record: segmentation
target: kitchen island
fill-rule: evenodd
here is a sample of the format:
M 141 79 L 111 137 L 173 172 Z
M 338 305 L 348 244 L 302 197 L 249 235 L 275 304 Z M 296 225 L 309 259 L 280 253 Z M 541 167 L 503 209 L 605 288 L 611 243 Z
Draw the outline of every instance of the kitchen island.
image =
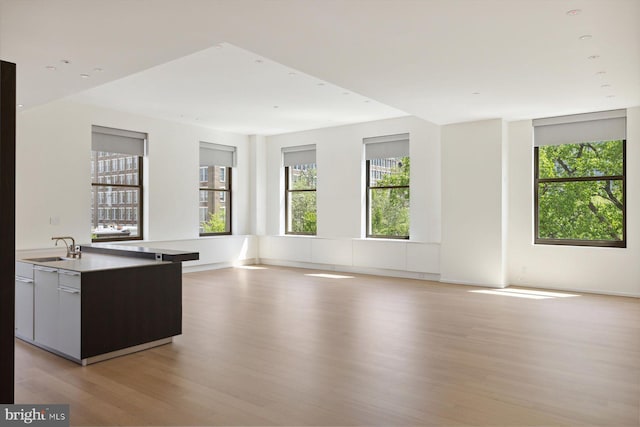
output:
M 171 342 L 173 337 L 182 333 L 182 270 L 180 260 L 197 259 L 197 253 L 179 257 L 179 262 L 163 261 L 162 251 L 144 257 L 132 256 L 130 252 L 136 250 L 129 247 L 127 251 L 83 252 L 82 257 L 73 259 L 56 256 L 26 257 L 16 260 L 16 337 L 76 362 L 84 365 Z M 149 253 L 148 249 L 141 247 L 139 253 Z

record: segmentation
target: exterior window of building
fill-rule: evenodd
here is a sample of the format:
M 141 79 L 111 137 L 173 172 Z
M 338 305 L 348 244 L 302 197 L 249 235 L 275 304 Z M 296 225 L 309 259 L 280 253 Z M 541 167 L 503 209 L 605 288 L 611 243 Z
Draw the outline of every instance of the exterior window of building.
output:
M 366 178 L 366 236 L 370 238 L 381 238 L 408 239 L 410 227 L 410 175 L 409 134 L 401 134 L 379 137 L 365 138 Z
M 285 234 L 317 235 L 317 199 L 316 195 L 317 179 L 316 152 L 315 144 L 306 146 L 283 148 L 284 181 L 285 187 Z
M 144 155 L 147 135 L 143 133 L 97 126 L 92 126 L 91 174 L 92 190 L 91 220 L 92 226 L 92 241 L 113 241 L 142 239 L 142 225 L 138 218 L 142 218 L 142 204 L 137 202 L 142 200 L 143 184 L 143 173 L 141 160 Z M 136 165 L 132 170 L 132 181 L 125 184 L 123 171 L 127 164 Z M 135 194 L 134 201 L 124 196 L 125 192 L 129 194 Z M 125 215 L 125 209 L 134 211 L 137 215 Z
M 545 244 L 625 248 L 626 241 L 626 110 L 609 111 L 533 120 L 535 141 L 534 154 L 534 235 L 536 244 Z
M 200 142 L 199 187 L 199 236 L 218 235 L 232 234 L 231 214 L 232 210 L 232 188 L 231 171 L 235 163 L 236 151 L 235 147 Z

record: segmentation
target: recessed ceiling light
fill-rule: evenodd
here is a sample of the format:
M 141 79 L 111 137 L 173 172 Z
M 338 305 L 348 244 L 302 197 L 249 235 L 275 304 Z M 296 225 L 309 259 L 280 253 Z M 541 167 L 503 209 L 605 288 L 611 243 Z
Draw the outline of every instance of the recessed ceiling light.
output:
M 370 103 L 370 100 L 364 100 L 365 103 Z
M 217 49 L 221 49 L 224 47 L 220 44 L 216 44 L 212 46 Z
M 17 104 L 18 109 L 19 108 L 23 108 L 25 106 L 22 104 Z
M 615 95 L 608 95 L 605 97 L 609 98 L 613 98 L 617 96 Z
M 344 92 L 341 94 L 345 95 L 349 95 L 349 92 Z
M 321 82 L 316 84 L 319 86 L 323 86 L 326 84 Z
M 56 67 L 51 65 L 49 65 L 45 67 L 47 70 L 54 71 L 56 70 Z
M 71 62 L 71 61 L 67 59 L 63 59 L 59 62 L 66 64 L 70 64 Z
M 258 63 L 263 63 L 263 60 L 259 59 L 256 59 L 255 62 Z
M 573 9 L 566 12 L 566 14 L 570 16 L 575 16 L 580 14 L 581 13 L 581 9 Z
M 80 77 L 84 79 L 87 79 L 91 76 L 88 74 L 80 74 Z
M 93 69 L 93 71 L 97 72 L 101 72 L 104 70 L 102 69 L 103 68 L 97 67 Z
M 293 76 L 294 76 L 298 73 L 293 72 L 289 72 L 288 75 Z
M 278 109 L 280 107 L 278 105 L 274 105 L 273 107 L 274 109 Z
M 601 88 L 607 88 L 612 86 L 609 84 L 603 84 L 602 83 Z
M 478 95 L 481 93 L 479 92 L 473 92 L 472 95 Z
M 605 72 L 607 71 L 600 71 L 596 72 L 596 75 L 600 75 L 601 76 L 607 73 Z
M 586 34 L 581 36 L 578 38 L 581 40 L 587 40 L 592 39 L 592 35 Z
M 594 60 L 600 58 L 600 55 L 591 55 L 587 57 L 587 59 L 592 60 Z

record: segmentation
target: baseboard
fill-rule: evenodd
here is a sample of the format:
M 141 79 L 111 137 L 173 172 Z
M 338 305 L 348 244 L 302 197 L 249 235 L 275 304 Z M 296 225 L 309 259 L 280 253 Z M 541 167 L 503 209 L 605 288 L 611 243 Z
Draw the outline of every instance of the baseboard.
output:
M 504 284 L 486 283 L 474 282 L 455 280 L 454 279 L 440 278 L 440 282 L 444 284 L 450 284 L 480 287 L 495 288 L 499 289 L 507 287 L 509 285 Z
M 628 293 L 611 291 L 595 290 L 588 290 L 568 287 L 546 286 L 548 285 L 542 286 L 527 284 L 512 284 L 508 286 L 515 287 L 530 288 L 534 289 L 547 290 L 553 290 L 569 292 L 589 294 L 610 296 L 621 297 L 640 298 L 640 294 Z
M 336 265 L 300 262 L 260 258 L 261 264 L 268 265 L 309 269 L 346 273 L 372 275 L 403 278 L 430 281 L 440 281 L 440 274 L 394 270 L 356 266 Z
M 183 264 L 182 272 L 185 273 L 213 270 L 225 268 L 229 268 L 237 266 L 250 265 L 254 265 L 258 264 L 260 260 L 255 258 L 246 259 L 232 262 L 209 263 L 203 264 L 199 264 L 190 266 L 186 266 Z

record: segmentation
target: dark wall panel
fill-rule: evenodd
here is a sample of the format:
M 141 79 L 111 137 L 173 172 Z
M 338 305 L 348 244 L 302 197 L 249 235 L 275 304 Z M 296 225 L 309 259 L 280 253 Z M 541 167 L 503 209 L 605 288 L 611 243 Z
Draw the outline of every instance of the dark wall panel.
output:
M 16 65 L 0 60 L 0 404 L 14 403 L 14 329 L 15 295 L 14 273 L 15 265 L 15 126 L 16 104 Z

